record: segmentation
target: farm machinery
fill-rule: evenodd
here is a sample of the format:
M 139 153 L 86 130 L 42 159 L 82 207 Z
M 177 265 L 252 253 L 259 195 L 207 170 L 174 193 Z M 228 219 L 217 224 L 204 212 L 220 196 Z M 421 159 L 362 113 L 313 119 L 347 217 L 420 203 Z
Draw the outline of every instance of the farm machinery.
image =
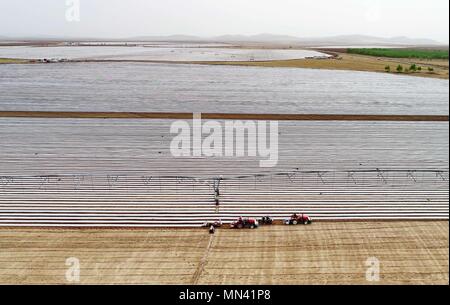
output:
M 263 218 L 259 221 L 261 225 L 272 225 L 273 223 L 273 219 L 271 217 L 267 216 L 263 217 L 261 217 Z
M 246 228 L 251 229 L 255 229 L 259 227 L 259 222 L 257 219 L 251 218 L 243 218 L 241 216 L 238 220 L 232 223 L 231 223 L 230 227 L 234 229 L 242 229 Z
M 222 227 L 223 225 L 222 221 L 220 219 L 219 221 L 209 222 L 205 222 L 207 223 L 203 224 L 203 227 L 208 228 L 209 228 L 209 233 L 211 234 L 215 234 L 216 229 Z
M 308 225 L 312 224 L 312 218 L 305 214 L 294 214 L 289 218 L 291 219 L 287 219 L 283 222 L 287 225 L 296 225 L 301 224 Z

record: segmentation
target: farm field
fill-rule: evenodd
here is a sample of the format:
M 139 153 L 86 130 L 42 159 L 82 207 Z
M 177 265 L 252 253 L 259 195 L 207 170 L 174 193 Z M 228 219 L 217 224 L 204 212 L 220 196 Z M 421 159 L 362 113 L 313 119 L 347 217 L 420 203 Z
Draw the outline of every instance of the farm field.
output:
M 243 301 L 259 303 L 289 296 L 289 291 L 280 294 L 269 285 L 291 285 L 292 303 L 305 301 L 297 285 L 449 285 L 450 156 L 449 135 L 449 0 L 417 0 L 399 4 L 389 0 L 361 1 L 182 1 L 61 1 L 43 0 L 33 7 L 23 1 L 1 0 L 0 19 L 0 285 L 156 285 L 147 289 L 149 298 L 186 302 Z
M 78 258 L 81 264 L 81 284 L 367 284 L 365 261 L 375 257 L 381 264 L 381 281 L 373 284 L 448 284 L 448 65 L 442 60 L 420 59 L 422 66 L 432 66 L 436 71 L 422 75 L 440 79 L 416 78 L 384 72 L 385 65 L 408 64 L 411 59 L 376 58 L 364 55 L 340 54 L 340 59 L 306 59 L 239 62 L 152 63 L 148 62 L 71 62 L 55 64 L 0 65 L 0 168 L 0 284 L 69 284 L 64 277 L 67 258 Z M 172 114 L 203 112 L 225 126 L 223 114 L 279 116 L 279 161 L 274 168 L 261 168 L 256 157 L 175 158 L 170 150 L 172 138 L 169 133 L 174 117 L 143 118 L 145 111 Z M 311 227 L 272 226 L 249 232 L 220 229 L 213 237 L 199 227 L 206 222 L 220 220 L 227 224 L 241 216 L 260 218 L 269 214 L 277 223 L 300 210 L 318 221 Z M 214 188 L 220 179 L 220 204 L 215 202 Z M 284 121 L 282 117 L 290 114 L 311 117 Z M 37 111 L 52 112 L 54 117 L 33 117 Z M 103 111 L 111 111 L 112 117 L 97 117 Z M 10 116 L 12 112 L 23 112 L 25 116 Z
M 313 121 L 279 122 L 279 162 L 274 168 L 259 168 L 259 158 L 253 157 L 228 158 L 217 156 L 213 158 L 175 157 L 170 152 L 171 137 L 167 133 L 173 120 L 130 120 L 5 118 L 0 120 L 0 157 L 2 169 L 0 177 L 0 225 L 58 226 L 91 226 L 200 227 L 204 222 L 212 220 L 232 221 L 241 215 L 259 217 L 269 215 L 281 220 L 300 210 L 317 219 L 424 219 L 448 219 L 448 122 L 377 122 Z M 215 207 L 213 183 L 218 177 L 222 177 L 220 208 Z
M 315 50 L 283 49 L 256 49 L 224 47 L 209 47 L 177 45 L 165 45 L 139 44 L 128 46 L 116 46 L 112 45 L 102 46 L 41 46 L 0 46 L 0 58 L 13 58 L 35 60 L 47 58 L 48 59 L 84 60 L 115 61 L 168 61 L 172 62 L 195 61 L 218 61 L 216 60 L 232 61 L 269 60 L 292 59 L 320 56 L 328 56 Z
M 436 50 L 414 49 L 394 49 L 372 48 L 351 48 L 346 51 L 351 54 L 356 54 L 374 56 L 379 57 L 402 58 L 407 58 L 430 59 L 438 59 L 443 60 L 449 58 L 449 50 Z
M 4 58 L 0 58 L 0 64 L 13 64 L 28 63 L 28 61 L 26 60 L 16 59 Z
M 449 80 L 420 78 L 384 73 L 376 73 L 304 69 L 168 64 L 136 63 L 65 63 L 57 64 L 0 65 L 0 91 L 2 95 L 0 102 L 0 111 L 103 111 L 126 112 L 180 112 L 229 113 L 333 114 L 442 115 L 449 113 L 448 93 Z M 316 60 L 318 64 L 336 63 L 340 65 L 346 60 Z M 380 68 L 384 71 L 385 64 Z
M 169 152 L 173 135 L 168 134 L 173 120 L 142 120 L 60 119 L 0 118 L 0 157 L 3 176 L 22 176 L 63 175 L 90 175 L 157 176 L 185 176 L 201 178 L 230 177 L 249 175 L 291 172 L 300 167 L 304 171 L 341 171 L 385 169 L 408 170 L 437 170 L 448 171 L 449 146 L 447 141 L 449 130 L 448 122 L 351 122 L 333 121 L 327 122 L 305 121 L 279 123 L 279 162 L 275 168 L 259 168 L 259 161 L 263 158 L 249 157 L 231 158 L 221 157 L 199 159 L 194 157 L 176 158 Z M 412 182 L 409 178 L 405 176 L 405 182 Z M 373 178 L 377 180 L 376 173 Z
M 390 74 L 398 76 L 402 75 L 413 76 L 418 76 L 426 78 L 443 79 L 449 79 L 449 74 L 448 61 L 440 59 L 421 59 L 377 57 L 356 54 L 340 53 L 336 53 L 339 59 L 335 58 L 325 59 L 306 59 L 284 60 L 265 61 L 255 62 L 212 62 L 206 63 L 212 65 L 228 65 L 237 66 L 260 67 L 285 68 L 300 68 L 326 70 L 358 71 L 383 73 L 387 74 L 385 70 L 386 66 L 391 66 L 392 72 Z M 422 65 L 423 70 L 420 72 L 398 74 L 394 72 L 397 65 L 408 65 L 404 67 L 414 64 Z M 435 70 L 429 73 L 428 67 L 432 68 Z
M 280 226 L 264 227 L 250 232 L 219 229 L 213 237 L 206 230 L 194 229 L 155 229 L 147 230 L 77 229 L 0 228 L 0 284 L 69 284 L 65 278 L 67 258 L 78 258 L 81 268 L 79 284 L 325 284 L 449 284 L 449 230 L 448 221 L 418 222 L 322 222 L 307 226 L 290 227 Z M 366 282 L 367 258 L 377 258 L 380 263 L 380 282 Z
M 55 46 L 48 47 L 0 46 L 0 64 L 15 63 L 33 63 L 36 59 L 49 58 L 64 59 L 75 62 L 94 63 L 150 63 L 224 65 L 282 68 L 301 68 L 331 70 L 378 72 L 386 73 L 385 67 L 390 66 L 392 74 L 399 74 L 394 70 L 398 65 L 402 65 L 406 68 L 413 64 L 421 67 L 421 71 L 410 71 L 400 75 L 417 76 L 429 78 L 448 79 L 448 50 L 360 48 L 340 48 L 336 49 L 328 48 L 308 48 L 264 45 L 254 46 L 235 46 L 213 45 L 209 46 L 181 45 L 139 45 L 132 47 L 121 45 L 98 46 L 94 45 L 89 46 L 83 45 L 75 47 Z

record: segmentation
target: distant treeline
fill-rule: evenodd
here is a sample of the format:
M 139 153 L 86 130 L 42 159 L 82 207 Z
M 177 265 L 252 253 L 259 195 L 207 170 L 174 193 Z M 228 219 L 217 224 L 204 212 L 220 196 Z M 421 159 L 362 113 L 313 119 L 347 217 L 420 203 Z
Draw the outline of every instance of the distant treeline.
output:
M 348 53 L 355 54 L 374 56 L 380 57 L 403 58 L 433 59 L 449 59 L 449 50 L 430 50 L 408 49 L 395 49 L 373 48 L 352 48 L 347 50 Z

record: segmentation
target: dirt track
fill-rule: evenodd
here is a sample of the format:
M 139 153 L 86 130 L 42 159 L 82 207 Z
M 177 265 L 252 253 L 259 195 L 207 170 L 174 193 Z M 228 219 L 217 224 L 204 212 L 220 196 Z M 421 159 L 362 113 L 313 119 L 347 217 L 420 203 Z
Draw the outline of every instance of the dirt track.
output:
M 66 258 L 77 257 L 81 265 L 81 284 L 135 283 L 140 284 L 367 284 L 365 262 L 370 256 L 379 259 L 381 266 L 380 284 L 449 284 L 449 222 L 439 222 L 381 222 L 317 223 L 311 226 L 287 227 L 281 226 L 267 227 L 252 231 L 219 230 L 212 239 L 205 230 L 90 230 L 0 229 L 0 284 L 22 283 L 27 284 L 49 283 L 54 284 L 65 284 Z
M 449 115 L 364 115 L 350 114 L 346 115 L 330 114 L 259 114 L 229 113 L 202 113 L 202 118 L 210 120 L 268 120 L 291 121 L 395 121 L 408 122 L 417 121 L 440 122 L 449 122 Z M 140 112 L 78 112 L 24 111 L 0 111 L 0 117 L 5 118 L 54 118 L 97 119 L 192 119 L 194 114 L 190 113 Z

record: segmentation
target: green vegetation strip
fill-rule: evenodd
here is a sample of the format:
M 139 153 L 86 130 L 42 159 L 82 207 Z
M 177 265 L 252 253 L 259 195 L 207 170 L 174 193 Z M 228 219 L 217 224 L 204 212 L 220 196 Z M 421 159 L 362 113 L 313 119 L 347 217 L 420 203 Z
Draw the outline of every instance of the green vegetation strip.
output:
M 0 64 L 10 64 L 19 63 L 23 63 L 27 62 L 27 60 L 21 59 L 14 59 L 4 58 L 0 58 Z
M 429 50 L 407 49 L 394 49 L 372 48 L 351 48 L 346 51 L 351 54 L 355 54 L 373 56 L 381 57 L 400 58 L 405 58 L 428 59 L 449 59 L 449 50 Z
M 260 120 L 291 121 L 438 121 L 449 122 L 449 115 L 376 115 L 338 114 L 262 114 L 202 113 L 202 118 L 209 120 Z M 151 112 L 53 112 L 31 111 L 0 111 L 0 117 L 9 118 L 13 117 L 18 118 L 64 118 L 87 119 L 173 119 L 177 120 L 181 119 L 188 120 L 193 118 L 193 113 L 173 113 Z

